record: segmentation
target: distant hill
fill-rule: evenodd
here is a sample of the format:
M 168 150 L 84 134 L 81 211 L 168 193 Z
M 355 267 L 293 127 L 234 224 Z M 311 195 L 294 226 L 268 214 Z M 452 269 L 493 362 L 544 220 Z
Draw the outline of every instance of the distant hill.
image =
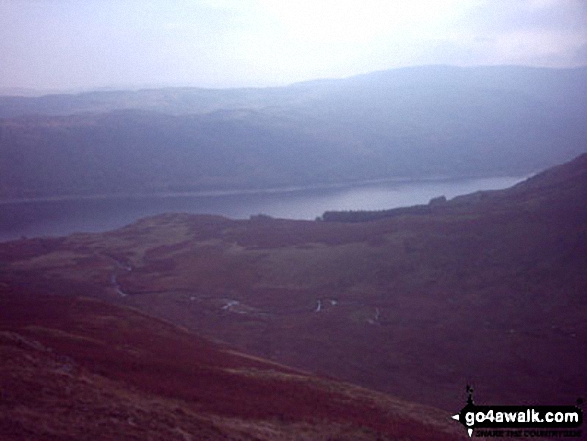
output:
M 562 162 L 585 151 L 587 128 L 582 118 L 587 112 L 587 68 L 563 69 L 508 67 L 459 68 L 442 65 L 377 72 L 341 80 L 313 81 L 280 88 L 215 90 L 211 89 L 175 88 L 132 91 L 109 91 L 36 97 L 0 97 L 0 188 L 0 199 L 39 197 L 138 194 L 311 185 L 400 177 L 411 178 L 481 176 L 525 174 Z
M 587 154 L 545 171 L 509 189 L 479 193 L 433 203 L 424 210 L 405 209 L 383 218 L 361 222 L 292 221 L 261 216 L 246 220 L 179 214 L 158 215 L 109 233 L 72 235 L 66 238 L 38 238 L 0 244 L 0 286 L 16 292 L 90 296 L 125 306 L 130 306 L 276 362 L 327 375 L 449 411 L 462 406 L 464 384 L 474 384 L 478 404 L 573 404 L 587 383 L 587 335 L 585 294 L 587 283 Z

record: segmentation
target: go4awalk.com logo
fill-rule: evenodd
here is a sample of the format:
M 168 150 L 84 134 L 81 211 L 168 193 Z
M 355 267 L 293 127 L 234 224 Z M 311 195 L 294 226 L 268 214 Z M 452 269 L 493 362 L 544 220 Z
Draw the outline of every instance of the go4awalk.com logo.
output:
M 577 406 L 519 406 L 475 405 L 472 397 L 473 389 L 467 385 L 468 398 L 466 406 L 457 414 L 451 417 L 464 425 L 469 436 L 490 437 L 502 437 L 531 438 L 544 437 L 548 438 L 581 437 L 580 427 L 583 421 L 583 411 L 578 406 L 582 404 L 582 400 L 577 400 Z

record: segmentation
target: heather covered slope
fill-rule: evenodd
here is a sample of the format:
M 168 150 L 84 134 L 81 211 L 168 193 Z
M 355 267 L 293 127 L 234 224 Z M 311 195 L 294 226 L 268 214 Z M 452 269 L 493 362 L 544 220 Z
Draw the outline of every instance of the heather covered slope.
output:
M 163 440 L 320 440 L 425 439 L 456 440 L 461 430 L 444 412 L 401 401 L 357 387 L 316 377 L 269 362 L 244 355 L 205 340 L 172 325 L 128 309 L 85 298 L 25 294 L 8 290 L 3 285 L 0 295 L 0 388 L 2 395 L 0 406 L 0 429 L 3 440 L 41 439 L 46 440 L 91 440 L 140 439 Z
M 0 200 L 8 199 L 168 193 L 323 185 L 376 179 L 524 175 L 567 160 L 585 151 L 587 131 L 583 116 L 587 113 L 587 70 L 508 67 L 459 68 L 441 65 L 377 72 L 341 80 L 314 81 L 281 88 L 224 90 L 174 89 L 88 93 L 76 95 L 55 95 L 33 98 L 0 96 Z
M 272 360 L 395 394 L 400 397 L 452 410 L 461 408 L 463 385 L 473 383 L 478 401 L 490 403 L 572 403 L 585 392 L 587 352 L 586 304 L 587 278 L 587 158 L 585 154 L 570 163 L 548 170 L 508 190 L 480 193 L 415 209 L 393 210 L 379 220 L 364 222 L 293 221 L 258 217 L 243 222 L 212 216 L 165 215 L 143 220 L 119 230 L 103 234 L 80 234 L 58 239 L 30 239 L 0 245 L 3 269 L 0 281 L 12 289 L 89 295 L 140 309 Z

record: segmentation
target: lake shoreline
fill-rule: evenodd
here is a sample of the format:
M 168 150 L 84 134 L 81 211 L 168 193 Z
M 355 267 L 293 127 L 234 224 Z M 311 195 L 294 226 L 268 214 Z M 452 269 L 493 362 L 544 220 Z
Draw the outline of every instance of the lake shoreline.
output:
M 525 175 L 516 177 L 452 178 L 440 178 L 424 180 L 402 180 L 394 179 L 324 186 L 293 187 L 274 189 L 213 192 L 193 192 L 162 194 L 136 194 L 26 199 L 9 202 L 0 202 L 0 243 L 25 237 L 61 237 L 80 232 L 91 233 L 115 230 L 135 222 L 139 219 L 167 213 L 182 213 L 216 215 L 231 219 L 247 219 L 260 214 L 275 218 L 298 220 L 315 220 L 328 211 L 377 211 L 424 204 L 437 197 L 443 196 L 448 199 L 475 192 L 508 188 L 529 177 Z
M 173 192 L 131 193 L 94 194 L 82 195 L 66 195 L 39 197 L 0 199 L 0 205 L 5 205 L 25 203 L 50 202 L 105 200 L 161 198 L 202 197 L 213 197 L 249 195 L 277 194 L 321 190 L 334 190 L 381 184 L 409 184 L 460 181 L 499 178 L 513 178 L 520 179 L 520 175 L 506 174 L 476 175 L 452 176 L 437 176 L 418 178 L 404 177 L 384 178 L 336 183 L 328 183 L 305 186 L 292 186 L 246 189 L 209 190 Z M 537 172 L 522 174 L 521 180 L 526 180 Z

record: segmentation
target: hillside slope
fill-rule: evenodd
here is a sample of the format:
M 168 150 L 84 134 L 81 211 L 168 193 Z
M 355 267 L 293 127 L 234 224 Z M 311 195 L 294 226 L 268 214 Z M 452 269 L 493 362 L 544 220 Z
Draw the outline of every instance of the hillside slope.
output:
M 317 377 L 239 353 L 197 337 L 172 325 L 128 309 L 85 298 L 33 295 L 7 291 L 3 286 L 0 295 L 0 388 L 2 395 L 0 406 L 0 429 L 3 440 L 41 439 L 46 440 L 108 440 L 131 439 L 170 440 L 323 440 L 423 439 L 457 440 L 458 429 L 443 412 L 401 401 L 357 387 Z
M 323 373 L 408 399 L 451 410 L 461 406 L 463 384 L 474 383 L 480 400 L 497 403 L 571 403 L 584 394 L 587 339 L 585 292 L 587 284 L 587 154 L 569 163 L 546 171 L 510 189 L 476 194 L 428 206 L 426 210 L 400 210 L 379 220 L 364 223 L 294 221 L 261 217 L 239 221 L 214 216 L 166 215 L 145 219 L 120 230 L 102 234 L 80 234 L 58 239 L 32 239 L 0 244 L 1 282 L 14 289 L 52 293 L 83 294 L 134 307 L 235 345 L 244 351 L 307 370 Z

